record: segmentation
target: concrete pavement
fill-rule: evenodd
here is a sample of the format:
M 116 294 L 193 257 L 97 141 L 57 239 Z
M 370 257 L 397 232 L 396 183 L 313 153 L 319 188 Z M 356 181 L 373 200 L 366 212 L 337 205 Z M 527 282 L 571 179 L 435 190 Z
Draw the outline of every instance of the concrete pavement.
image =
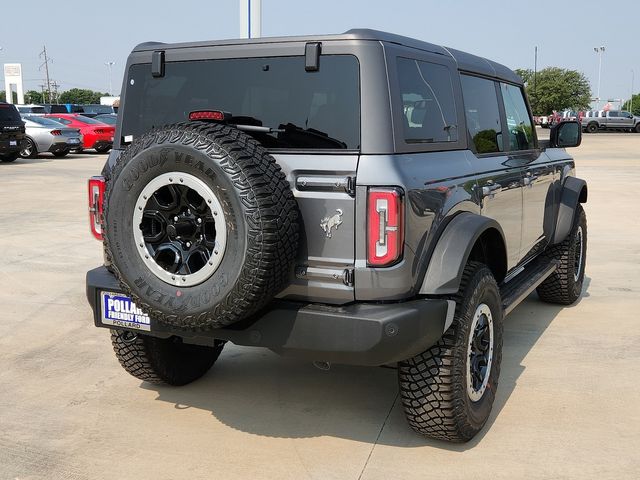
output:
M 199 478 L 250 479 L 337 479 L 480 478 L 636 478 L 640 467 L 640 384 L 637 380 L 637 366 L 640 362 L 640 223 L 638 214 L 640 175 L 640 135 L 624 134 L 585 135 L 582 147 L 574 150 L 579 174 L 589 182 L 587 279 L 583 298 L 569 309 L 540 303 L 534 293 L 506 319 L 501 380 L 492 416 L 484 431 L 469 444 L 453 445 L 421 438 L 408 429 L 397 398 L 396 373 L 393 369 L 334 366 L 326 373 L 307 363 L 279 357 L 268 351 L 227 345 L 215 367 L 202 379 L 181 389 L 145 384 L 124 373 L 112 353 L 107 330 L 94 328 L 84 293 L 84 272 L 101 263 L 101 246 L 88 234 L 85 178 L 100 171 L 105 157 L 85 154 L 59 159 L 47 156 L 0 165 L 0 463 L 0 479 L 194 479 Z

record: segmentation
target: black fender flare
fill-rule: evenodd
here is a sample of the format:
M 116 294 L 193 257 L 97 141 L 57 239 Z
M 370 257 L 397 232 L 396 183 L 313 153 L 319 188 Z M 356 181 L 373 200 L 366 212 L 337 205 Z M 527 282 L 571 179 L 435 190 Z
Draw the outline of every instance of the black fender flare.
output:
M 551 243 L 556 244 L 561 243 L 569 233 L 573 224 L 575 212 L 578 203 L 586 203 L 587 199 L 587 185 L 585 180 L 571 176 L 568 176 L 564 182 L 562 190 L 560 194 L 560 200 L 554 233 Z
M 426 273 L 419 293 L 426 295 L 441 295 L 458 293 L 465 265 L 476 242 L 485 231 L 492 228 L 499 232 L 504 243 L 504 234 L 498 222 L 490 218 L 468 212 L 464 212 L 455 216 L 449 223 L 438 240 L 430 259 Z

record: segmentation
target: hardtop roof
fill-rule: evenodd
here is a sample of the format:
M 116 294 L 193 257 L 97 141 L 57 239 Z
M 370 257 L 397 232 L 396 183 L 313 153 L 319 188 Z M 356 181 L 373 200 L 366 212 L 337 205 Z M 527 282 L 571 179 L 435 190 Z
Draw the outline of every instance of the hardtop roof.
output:
M 494 61 L 458 50 L 442 46 L 400 35 L 371 29 L 352 29 L 342 34 L 274 37 L 265 37 L 250 39 L 234 39 L 176 43 L 170 44 L 159 42 L 147 42 L 137 45 L 133 50 L 134 52 L 151 51 L 161 49 L 174 49 L 239 45 L 306 42 L 323 42 L 352 40 L 375 41 L 400 45 L 450 57 L 454 60 L 460 70 L 476 73 L 505 80 L 513 83 L 522 84 L 522 80 L 517 74 L 507 67 Z

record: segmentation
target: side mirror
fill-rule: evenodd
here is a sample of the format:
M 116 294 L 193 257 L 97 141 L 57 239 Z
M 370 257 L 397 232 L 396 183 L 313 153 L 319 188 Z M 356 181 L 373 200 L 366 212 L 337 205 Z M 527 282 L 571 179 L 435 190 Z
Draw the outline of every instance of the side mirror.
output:
M 549 147 L 552 148 L 561 148 L 576 147 L 581 144 L 582 134 L 582 129 L 580 124 L 576 121 L 566 121 L 558 124 L 551 128 L 550 134 Z

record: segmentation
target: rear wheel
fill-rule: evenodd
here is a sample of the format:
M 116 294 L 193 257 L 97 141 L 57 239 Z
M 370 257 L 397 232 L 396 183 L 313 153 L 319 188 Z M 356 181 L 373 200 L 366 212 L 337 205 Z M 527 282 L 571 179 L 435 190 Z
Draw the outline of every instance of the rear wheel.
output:
M 421 354 L 400 363 L 398 370 L 401 397 L 406 417 L 411 428 L 421 434 L 446 441 L 465 442 L 474 437 L 482 428 L 489 417 L 497 389 L 501 360 L 502 338 L 502 310 L 499 290 L 491 271 L 482 263 L 470 262 L 465 269 L 460 290 L 456 297 L 456 312 L 451 326 L 437 344 Z
M 14 152 L 16 153 L 4 154 L 0 154 L 0 161 L 6 163 L 12 162 L 16 160 L 19 156 L 19 152 Z
M 105 146 L 103 146 L 95 147 L 96 152 L 100 153 L 104 153 L 108 152 L 111 148 L 111 146 L 107 145 Z
M 586 129 L 587 132 L 589 133 L 593 133 L 597 132 L 598 128 L 598 127 L 597 123 L 593 122 L 591 123 L 589 123 Z
M 20 156 L 23 158 L 33 158 L 37 156 L 37 148 L 34 142 L 30 137 L 24 140 L 23 148 L 20 152 Z
M 186 344 L 177 337 L 162 339 L 146 335 L 140 335 L 130 331 L 111 330 L 111 340 L 117 358 L 124 369 L 130 374 L 140 380 L 158 384 L 167 384 L 177 386 L 185 385 L 201 377 L 208 371 L 218 358 L 226 342 L 216 340 L 214 347 Z

